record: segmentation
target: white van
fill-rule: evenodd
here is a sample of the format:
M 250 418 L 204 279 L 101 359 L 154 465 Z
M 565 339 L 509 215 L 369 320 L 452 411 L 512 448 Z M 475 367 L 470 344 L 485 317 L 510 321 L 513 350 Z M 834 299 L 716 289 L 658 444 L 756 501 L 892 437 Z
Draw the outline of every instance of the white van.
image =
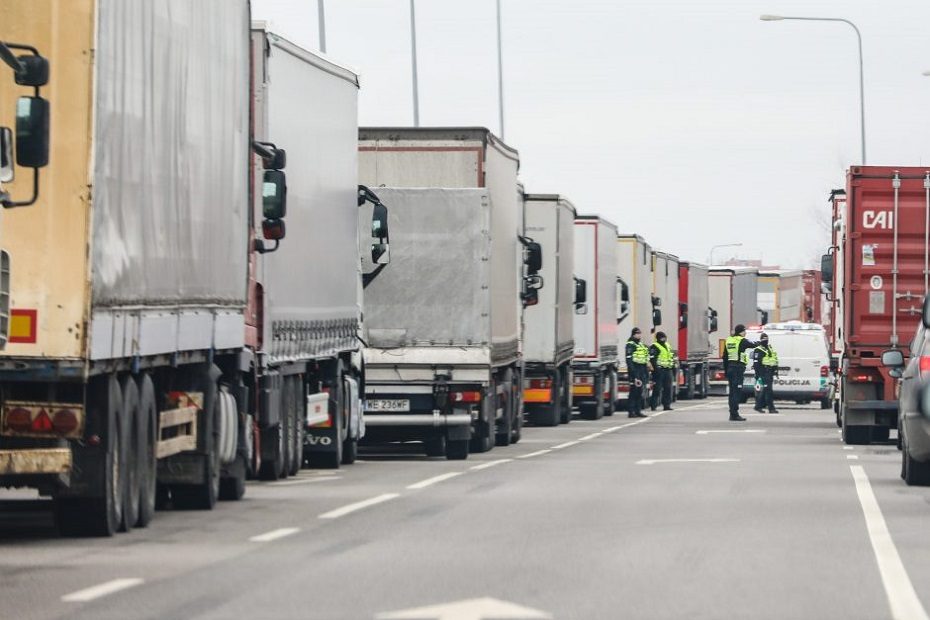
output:
M 830 356 L 828 343 L 823 325 L 792 321 L 783 323 L 773 323 L 747 330 L 746 338 L 751 341 L 758 341 L 761 334 L 766 333 L 779 358 L 779 372 L 774 384 L 774 400 L 787 400 L 802 404 L 819 402 L 822 410 L 832 408 L 834 386 L 829 368 Z M 755 374 L 750 360 L 746 373 L 742 392 L 743 402 L 755 397 Z

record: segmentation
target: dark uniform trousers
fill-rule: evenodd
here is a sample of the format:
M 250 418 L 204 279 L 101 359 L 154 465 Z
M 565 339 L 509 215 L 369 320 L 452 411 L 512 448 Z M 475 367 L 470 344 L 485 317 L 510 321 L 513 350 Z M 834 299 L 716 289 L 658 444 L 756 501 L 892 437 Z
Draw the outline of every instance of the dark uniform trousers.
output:
M 731 416 L 736 416 L 738 413 L 745 371 L 745 364 L 734 362 L 730 362 L 727 366 L 726 375 L 728 383 L 728 396 L 729 412 Z
M 630 385 L 630 389 L 628 399 L 628 414 L 640 414 L 642 410 L 644 400 L 643 396 L 646 383 L 648 380 L 648 372 L 645 364 L 637 364 L 633 363 L 628 366 Z M 641 385 L 637 386 L 635 380 L 640 379 Z
M 651 409 L 655 409 L 659 400 L 659 392 L 661 392 L 661 401 L 664 408 L 668 408 L 671 406 L 673 369 L 665 368 L 657 368 L 653 375 L 655 385 L 650 400 Z
M 770 410 L 774 409 L 773 385 L 775 372 L 775 368 L 762 366 L 757 372 L 758 379 L 762 381 L 762 389 L 756 393 L 755 408 L 758 409 L 768 408 Z

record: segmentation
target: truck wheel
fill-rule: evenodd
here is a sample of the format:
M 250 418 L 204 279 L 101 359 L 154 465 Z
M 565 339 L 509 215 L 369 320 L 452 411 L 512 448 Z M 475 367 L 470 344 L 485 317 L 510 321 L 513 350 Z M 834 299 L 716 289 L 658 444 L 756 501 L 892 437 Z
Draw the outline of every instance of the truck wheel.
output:
M 204 480 L 197 484 L 180 484 L 171 486 L 171 497 L 175 508 L 185 510 L 213 510 L 219 495 L 221 467 L 218 443 L 219 439 L 219 419 L 220 412 L 217 382 L 205 372 L 201 380 L 204 406 L 202 413 L 204 417 L 204 449 L 206 454 L 201 455 L 204 465 Z
M 105 452 L 103 456 L 103 498 L 58 497 L 54 499 L 55 521 L 62 536 L 112 536 L 123 521 L 123 513 L 125 490 L 125 467 L 128 443 L 120 410 L 122 403 L 122 393 L 116 375 L 111 375 L 105 379 L 94 381 L 91 387 L 88 408 L 106 412 L 99 416 L 105 420 L 105 427 L 98 429 L 105 441 Z
M 428 438 L 423 441 L 425 452 L 428 457 L 444 457 L 446 454 L 446 439 L 445 435 L 440 435 Z
M 820 400 L 820 409 L 823 410 L 827 410 L 831 408 L 832 406 L 832 401 L 828 398 L 826 397 Z
M 135 526 L 139 516 L 139 500 L 141 495 L 140 470 L 145 466 L 143 452 L 144 445 L 140 436 L 144 431 L 142 427 L 138 389 L 135 380 L 130 376 L 125 376 L 121 384 L 121 390 L 123 398 L 122 411 L 122 418 L 126 426 L 128 445 L 125 473 L 125 491 L 123 497 L 124 504 L 122 522 L 119 529 L 122 532 L 128 532 Z
M 535 425 L 547 427 L 556 426 L 561 422 L 564 422 L 563 399 L 563 393 L 564 385 L 561 379 L 561 370 L 557 370 L 551 377 L 552 385 L 551 389 L 552 397 L 552 402 L 548 405 L 538 406 L 533 413 L 532 420 Z
M 890 437 L 890 429 L 886 427 L 871 427 L 871 441 L 875 443 L 887 442 Z
M 602 418 L 604 413 L 603 383 L 605 378 L 602 372 L 595 376 L 594 387 L 594 392 L 596 396 L 596 401 L 592 403 L 582 403 L 579 408 L 582 418 L 589 420 L 596 420 Z
M 557 373 L 559 378 L 560 388 L 558 399 L 559 407 L 559 413 L 560 423 L 567 424 L 571 422 L 572 414 L 571 389 L 571 379 L 567 368 L 563 368 Z
M 930 486 L 930 463 L 926 463 L 917 461 L 912 458 L 906 446 L 902 452 L 903 466 L 903 479 L 908 486 Z
M 842 437 L 845 444 L 850 445 L 865 445 L 869 444 L 871 436 L 871 431 L 869 426 L 852 426 L 845 424 L 842 427 Z
M 683 371 L 685 374 L 685 388 L 682 397 L 683 400 L 691 400 L 695 398 L 695 375 L 693 369 L 687 369 Z
M 333 433 L 332 444 L 334 450 L 325 452 L 311 449 L 304 450 L 306 460 L 312 467 L 324 469 L 338 469 L 343 462 L 344 442 L 343 433 L 348 422 L 346 411 L 347 396 L 345 392 L 346 387 L 344 366 L 342 360 L 338 360 L 335 369 L 334 376 L 329 384 L 330 395 L 329 404 L 331 408 L 332 428 Z
M 489 396 L 486 395 L 482 400 L 481 406 L 482 410 L 482 415 L 475 425 L 473 435 L 469 443 L 469 448 L 472 453 L 482 453 L 490 451 L 494 444 L 494 435 L 496 424 L 496 383 L 493 379 L 488 389 Z M 447 441 L 447 457 L 448 455 L 449 444 Z
M 698 388 L 698 397 L 701 399 L 706 399 L 708 396 L 709 384 L 708 386 L 709 376 L 709 371 L 706 365 L 705 365 L 700 368 L 701 378 L 700 386 Z
M 842 420 L 840 415 L 838 412 L 835 414 L 836 420 L 836 425 L 838 428 L 842 428 Z
M 291 400 L 290 417 L 288 429 L 289 435 L 288 476 L 295 476 L 299 471 L 303 462 L 303 445 L 304 441 L 303 430 L 303 420 L 307 419 L 304 412 L 305 402 L 303 395 L 303 379 L 302 375 L 291 376 Z
M 220 481 L 219 494 L 219 499 L 225 501 L 238 501 L 244 496 L 246 488 L 246 465 L 243 457 L 239 456 L 237 461 L 233 464 L 229 466 L 228 470 L 234 473 L 230 476 L 222 477 Z
M 618 407 L 618 401 L 617 397 L 618 391 L 618 378 L 617 371 L 612 369 L 607 373 L 607 392 L 609 395 L 604 404 L 604 411 L 603 415 L 607 417 L 613 416 Z
M 446 458 L 449 460 L 463 460 L 467 459 L 470 451 L 469 440 L 462 439 L 464 440 L 448 440 L 446 443 Z
M 358 453 L 358 437 L 347 437 L 343 444 L 342 457 L 341 464 L 346 465 L 351 465 L 356 461 Z
M 151 378 L 148 374 L 142 374 L 139 379 L 137 385 L 139 396 L 139 408 L 140 420 L 138 428 L 140 432 L 138 444 L 140 448 L 138 456 L 140 467 L 139 490 L 140 488 L 138 515 L 135 525 L 142 528 L 147 527 L 155 515 L 157 476 L 156 443 L 158 439 L 157 411 L 154 385 Z
M 285 393 L 289 383 L 285 380 L 278 395 L 280 407 L 280 421 L 276 427 L 266 429 L 260 434 L 261 450 L 261 463 L 258 474 L 260 479 L 266 481 L 273 481 L 283 477 L 285 473 L 286 459 L 286 433 L 285 414 L 286 406 Z
M 502 405 L 503 413 L 500 425 L 496 427 L 495 442 L 495 446 L 504 447 L 510 445 L 512 432 L 514 423 L 515 407 L 515 403 L 513 390 L 514 374 L 512 369 L 508 369 L 505 373 L 500 385 L 502 388 L 501 397 L 503 401 Z
M 514 407 L 514 413 L 510 441 L 511 444 L 516 444 L 522 439 L 522 430 L 524 423 L 523 380 L 522 372 L 514 372 L 511 384 L 511 391 Z

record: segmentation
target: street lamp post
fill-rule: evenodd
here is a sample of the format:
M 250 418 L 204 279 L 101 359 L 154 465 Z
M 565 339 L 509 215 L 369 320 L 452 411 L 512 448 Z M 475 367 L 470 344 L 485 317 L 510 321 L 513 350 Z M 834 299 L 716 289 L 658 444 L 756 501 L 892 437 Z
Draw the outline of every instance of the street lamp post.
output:
M 785 20 L 812 21 L 841 22 L 846 24 L 853 28 L 857 36 L 859 57 L 860 115 L 861 143 L 862 165 L 867 164 L 866 155 L 865 112 L 864 95 L 864 69 L 861 34 L 858 28 L 852 21 L 842 18 L 810 17 L 784 16 L 772 15 L 760 15 L 761 21 L 781 21 Z
M 501 0 L 496 0 L 497 22 L 497 40 L 498 62 L 499 110 L 500 136 L 503 141 L 504 137 L 504 106 L 502 62 L 502 34 L 501 11 Z
M 740 247 L 743 245 L 740 241 L 736 243 L 719 244 L 712 246 L 708 258 L 708 266 L 714 266 L 713 257 L 715 250 L 728 247 Z
M 417 57 L 416 34 L 415 5 L 415 0 L 410 0 L 410 21 L 411 43 L 412 75 L 413 108 L 414 126 L 419 128 L 419 114 Z

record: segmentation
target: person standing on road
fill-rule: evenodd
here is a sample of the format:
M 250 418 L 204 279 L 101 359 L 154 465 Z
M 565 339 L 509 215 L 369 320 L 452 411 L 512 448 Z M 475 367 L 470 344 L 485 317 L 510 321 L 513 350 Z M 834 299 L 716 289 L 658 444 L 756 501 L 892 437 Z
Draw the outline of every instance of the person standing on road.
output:
M 628 417 L 633 418 L 648 417 L 642 412 L 643 400 L 643 391 L 649 378 L 649 349 L 641 342 L 642 332 L 638 327 L 634 327 L 626 344 L 626 361 L 630 384 L 628 400 Z
M 753 351 L 754 368 L 757 379 L 761 384 L 761 389 L 756 393 L 755 410 L 763 414 L 767 407 L 768 413 L 778 413 L 774 406 L 773 385 L 778 368 L 778 354 L 769 343 L 768 335 L 763 332 L 760 336 L 760 346 Z
M 656 334 L 656 340 L 649 348 L 650 362 L 653 369 L 653 378 L 654 386 L 650 401 L 650 407 L 653 412 L 657 409 L 660 393 L 663 410 L 667 411 L 672 410 L 671 404 L 674 372 L 674 357 L 671 349 L 667 342 L 667 335 L 659 330 Z
M 739 407 L 744 376 L 748 358 L 748 350 L 758 347 L 762 343 L 749 341 L 745 337 L 746 329 L 744 325 L 739 324 L 733 329 L 733 334 L 726 339 L 723 363 L 728 383 L 729 421 L 745 421 L 746 419 L 739 415 Z

